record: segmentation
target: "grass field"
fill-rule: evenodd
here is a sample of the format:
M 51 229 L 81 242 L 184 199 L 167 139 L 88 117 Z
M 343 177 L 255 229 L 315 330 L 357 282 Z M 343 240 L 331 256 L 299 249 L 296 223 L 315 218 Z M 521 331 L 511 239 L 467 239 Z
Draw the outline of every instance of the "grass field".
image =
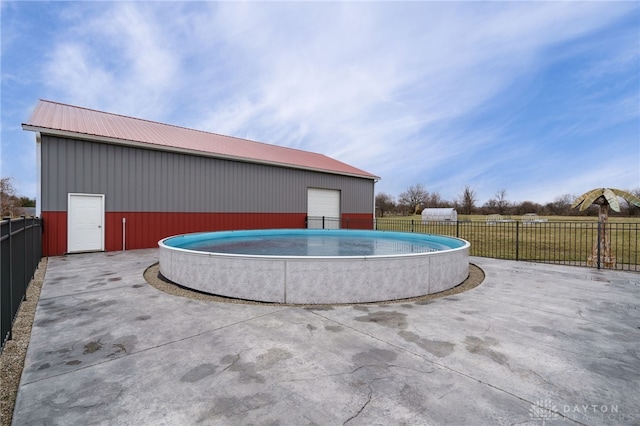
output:
M 423 224 L 420 215 L 412 216 L 394 216 L 377 219 L 376 229 L 437 234 L 463 238 L 471 243 L 471 255 L 504 259 L 523 260 L 585 266 L 589 257 L 597 245 L 598 227 L 597 218 L 579 216 L 575 217 L 555 216 L 540 217 L 547 222 L 527 224 L 520 222 L 520 216 L 510 216 L 511 221 L 487 224 L 487 216 L 475 215 L 471 216 L 459 215 L 457 223 L 433 223 Z M 610 240 L 611 254 L 615 259 L 615 269 L 640 271 L 640 218 L 626 218 L 614 217 L 609 219 L 607 230 Z
M 545 219 L 551 222 L 592 222 L 597 223 L 597 216 L 539 216 L 540 219 Z M 640 223 L 640 217 L 609 217 L 608 221 L 612 223 Z M 464 215 L 458 214 L 458 220 L 462 221 L 470 220 L 474 222 L 478 221 L 482 222 L 486 222 L 488 215 Z M 410 221 L 412 220 L 421 221 L 421 215 L 412 215 L 410 216 L 387 216 L 383 218 L 377 218 L 380 220 L 406 220 Z M 522 216 L 512 215 L 507 217 L 515 221 L 521 221 Z

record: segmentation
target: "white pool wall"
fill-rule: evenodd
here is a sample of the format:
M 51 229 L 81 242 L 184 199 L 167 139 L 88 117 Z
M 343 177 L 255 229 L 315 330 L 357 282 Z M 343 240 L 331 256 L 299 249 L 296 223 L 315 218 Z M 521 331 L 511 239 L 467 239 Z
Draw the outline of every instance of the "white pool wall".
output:
M 469 276 L 469 243 L 465 241 L 463 247 L 427 253 L 383 256 L 320 257 L 298 256 L 257 256 L 201 252 L 166 246 L 160 241 L 160 271 L 164 277 L 185 287 L 212 294 L 235 298 L 267 302 L 299 304 L 328 304 L 373 302 L 409 298 L 440 292 L 459 285 Z

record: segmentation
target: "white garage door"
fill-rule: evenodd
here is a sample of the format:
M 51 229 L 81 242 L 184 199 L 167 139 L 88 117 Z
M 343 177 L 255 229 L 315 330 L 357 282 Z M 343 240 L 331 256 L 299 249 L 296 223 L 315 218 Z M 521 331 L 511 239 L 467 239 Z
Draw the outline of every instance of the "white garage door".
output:
M 72 194 L 70 193 L 68 197 L 68 237 L 67 242 L 68 246 L 67 251 L 70 253 L 77 252 L 100 251 L 104 250 L 104 194 Z
M 336 190 L 308 188 L 308 228 L 313 229 L 323 228 L 323 223 L 325 229 L 336 229 L 340 228 L 340 191 Z

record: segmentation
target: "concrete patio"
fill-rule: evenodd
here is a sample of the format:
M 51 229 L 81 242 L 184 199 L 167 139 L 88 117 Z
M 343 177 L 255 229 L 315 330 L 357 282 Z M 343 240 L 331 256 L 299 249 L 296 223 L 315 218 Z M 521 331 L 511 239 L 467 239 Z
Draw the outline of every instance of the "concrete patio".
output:
M 50 258 L 38 308 L 14 414 L 13 425 L 123 424 L 129 425 L 248 424 L 318 425 L 427 424 L 505 424 L 640 424 L 640 274 L 477 258 L 472 259 L 487 275 L 482 285 L 465 293 L 424 302 L 307 308 L 290 306 L 235 304 L 194 300 L 166 294 L 147 284 L 142 272 L 158 260 L 157 249 L 86 254 Z

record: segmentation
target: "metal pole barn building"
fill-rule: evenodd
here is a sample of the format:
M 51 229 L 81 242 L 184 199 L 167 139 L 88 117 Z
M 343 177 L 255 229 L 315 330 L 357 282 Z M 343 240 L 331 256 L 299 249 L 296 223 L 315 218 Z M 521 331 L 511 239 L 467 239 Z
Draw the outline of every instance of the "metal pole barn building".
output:
M 308 216 L 322 216 L 363 221 L 361 226 L 371 227 L 374 211 L 374 185 L 379 177 L 321 154 L 272 145 L 42 100 L 22 129 L 36 132 L 38 182 L 36 214 L 43 219 L 43 255 L 48 256 L 77 252 L 118 250 L 156 247 L 159 240 L 167 236 L 192 232 L 239 229 L 306 228 Z

